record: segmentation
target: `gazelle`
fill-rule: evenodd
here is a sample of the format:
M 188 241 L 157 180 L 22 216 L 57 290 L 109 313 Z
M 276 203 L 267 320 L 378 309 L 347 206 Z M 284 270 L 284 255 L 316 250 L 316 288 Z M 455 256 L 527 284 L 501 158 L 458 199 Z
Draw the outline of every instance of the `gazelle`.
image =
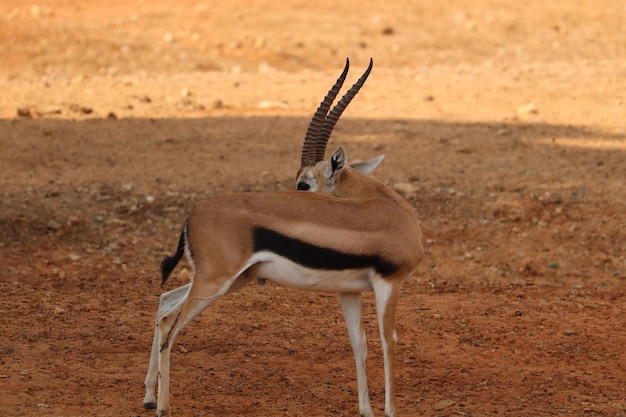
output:
M 396 416 L 394 377 L 394 362 L 396 341 L 395 310 L 402 282 L 413 273 L 423 256 L 420 228 L 412 206 L 380 181 L 365 176 L 382 161 L 381 157 L 349 167 L 345 150 L 339 147 L 327 161 L 323 160 L 327 141 L 337 120 L 369 75 L 372 65 L 337 104 L 328 112 L 346 77 L 349 65 L 348 60 L 343 72 L 317 109 L 305 136 L 300 169 L 297 176 L 296 189 L 313 192 L 292 191 L 219 195 L 196 203 L 184 224 L 176 253 L 164 259 L 161 266 L 163 284 L 185 252 L 194 272 L 191 283 L 161 295 L 148 371 L 145 381 L 146 393 L 143 405 L 148 409 L 155 409 L 158 417 L 169 416 L 169 371 L 171 350 L 176 337 L 185 326 L 211 304 L 255 278 L 262 284 L 267 280 L 298 289 L 338 293 L 356 362 L 360 415 L 373 416 L 368 393 L 365 365 L 367 351 L 365 334 L 362 324 L 362 292 L 374 291 L 384 356 L 385 412 L 388 417 Z M 154 396 L 158 378 L 158 403 Z

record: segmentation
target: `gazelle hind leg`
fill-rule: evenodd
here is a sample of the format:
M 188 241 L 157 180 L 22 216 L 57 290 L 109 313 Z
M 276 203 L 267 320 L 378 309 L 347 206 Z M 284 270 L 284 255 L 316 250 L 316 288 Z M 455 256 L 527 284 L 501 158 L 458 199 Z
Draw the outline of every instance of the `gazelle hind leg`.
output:
M 385 413 L 386 417 L 397 417 L 397 413 L 395 401 L 395 353 L 397 336 L 396 331 L 395 314 L 396 306 L 402 279 L 376 278 L 373 282 L 378 320 L 384 359 L 385 395 Z
M 168 314 L 163 316 L 158 323 L 159 331 L 159 337 L 157 346 L 158 354 L 158 388 L 156 417 L 168 417 L 170 408 L 169 399 L 169 374 L 171 350 L 177 336 L 183 328 L 209 306 L 229 291 L 229 289 L 238 277 L 234 277 L 225 281 L 218 280 L 210 285 L 204 279 L 204 285 L 200 287 L 191 285 L 186 296 L 170 310 Z M 195 282 L 202 282 L 197 277 Z
M 155 389 L 156 389 L 158 365 L 158 355 L 160 335 L 158 323 L 163 317 L 168 315 L 175 306 L 188 294 L 191 284 L 187 284 L 174 290 L 161 294 L 159 304 L 154 332 L 151 354 L 147 373 L 144 385 L 146 392 L 143 402 L 145 409 L 154 409 L 157 407 Z
M 367 382 L 366 369 L 367 346 L 366 335 L 362 323 L 362 293 L 341 293 L 339 296 L 342 309 L 354 355 L 356 364 L 359 405 L 359 411 L 361 416 L 368 417 L 373 417 L 373 413 L 371 407 Z
M 158 343 L 158 384 L 157 409 L 156 416 L 161 417 L 169 416 L 169 375 L 171 350 L 177 336 L 184 327 L 207 307 L 219 298 L 220 294 L 214 297 L 209 299 L 188 298 L 174 309 L 172 310 L 170 314 L 162 319 L 159 325 L 160 329 L 160 337 Z

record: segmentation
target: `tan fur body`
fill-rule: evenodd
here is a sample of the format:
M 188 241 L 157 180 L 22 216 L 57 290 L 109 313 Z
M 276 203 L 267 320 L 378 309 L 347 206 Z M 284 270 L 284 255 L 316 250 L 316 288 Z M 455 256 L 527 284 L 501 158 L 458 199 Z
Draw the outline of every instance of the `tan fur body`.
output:
M 195 204 L 188 220 L 188 237 L 196 268 L 206 264 L 220 275 L 229 276 L 236 272 L 253 254 L 252 227 L 261 226 L 314 245 L 354 254 L 376 254 L 400 266 L 405 274 L 415 269 L 423 255 L 419 225 L 411 207 L 402 198 L 351 198 L 347 199 L 302 192 L 287 191 L 272 193 L 249 193 L 220 195 Z M 229 244 L 223 245 L 226 240 Z

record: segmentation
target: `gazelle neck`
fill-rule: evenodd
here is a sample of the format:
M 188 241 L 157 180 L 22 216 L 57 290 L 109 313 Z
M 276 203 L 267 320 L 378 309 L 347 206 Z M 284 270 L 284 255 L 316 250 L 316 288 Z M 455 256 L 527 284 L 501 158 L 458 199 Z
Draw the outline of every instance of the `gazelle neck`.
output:
M 364 175 L 352 168 L 346 167 L 341 174 L 341 178 L 336 185 L 333 191 L 334 196 L 342 198 L 390 198 L 395 199 L 400 197 L 382 182 L 374 178 Z

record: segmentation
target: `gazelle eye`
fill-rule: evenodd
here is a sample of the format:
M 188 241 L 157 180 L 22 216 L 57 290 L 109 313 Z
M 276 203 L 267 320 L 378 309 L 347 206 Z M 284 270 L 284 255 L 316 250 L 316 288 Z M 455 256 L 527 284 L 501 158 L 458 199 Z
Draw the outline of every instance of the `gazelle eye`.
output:
M 301 190 L 305 191 L 310 189 L 310 185 L 304 182 L 298 182 L 296 188 L 296 190 Z

